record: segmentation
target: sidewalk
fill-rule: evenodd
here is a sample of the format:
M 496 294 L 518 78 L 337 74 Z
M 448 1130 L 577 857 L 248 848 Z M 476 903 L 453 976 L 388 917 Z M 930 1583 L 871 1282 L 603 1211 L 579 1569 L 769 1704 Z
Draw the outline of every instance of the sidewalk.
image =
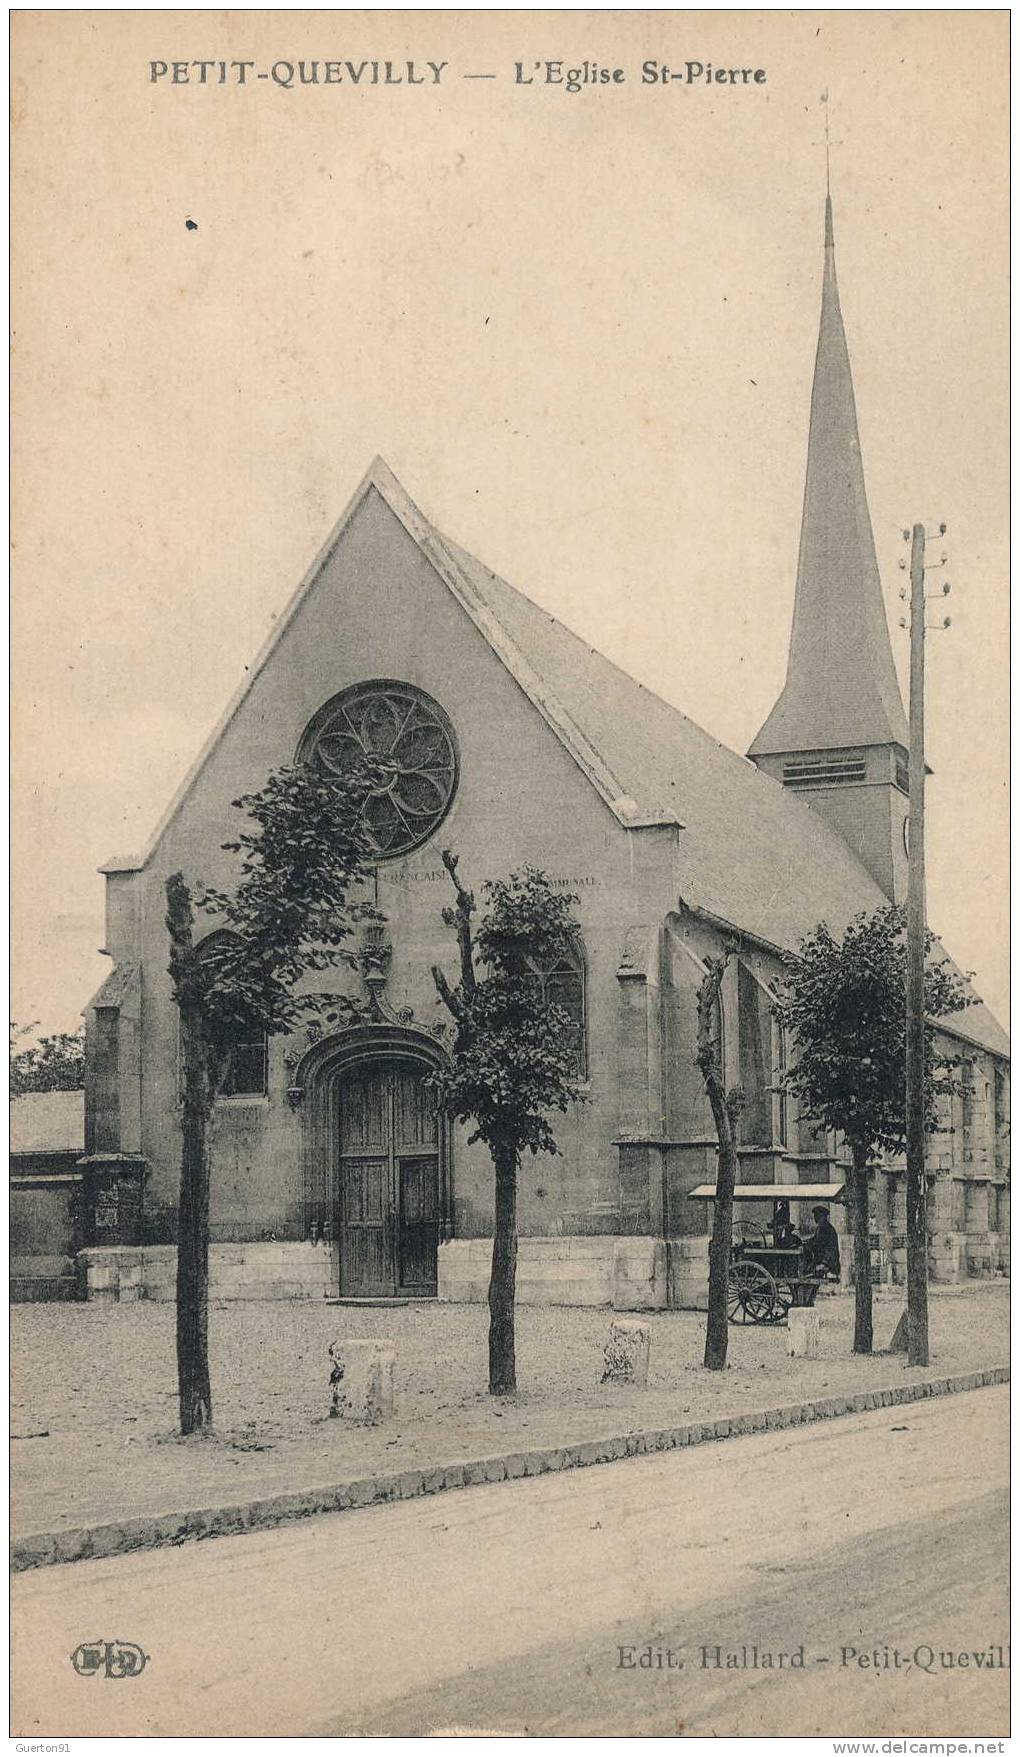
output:
M 646 1390 L 599 1386 L 601 1351 L 612 1313 L 599 1310 L 524 1308 L 518 1313 L 518 1398 L 494 1401 L 485 1394 L 487 1308 L 416 1305 L 391 1311 L 286 1303 L 223 1306 L 209 1314 L 216 1432 L 184 1441 L 175 1435 L 174 1308 L 143 1303 L 128 1308 L 22 1306 L 12 1311 L 14 1409 L 12 1459 L 13 1532 L 16 1540 L 45 1533 L 61 1542 L 19 1545 L 18 1565 L 137 1547 L 379 1499 L 432 1491 L 467 1481 L 525 1474 L 529 1454 L 535 1470 L 567 1467 L 766 1424 L 763 1411 L 783 1409 L 782 1426 L 872 1404 L 878 1390 L 912 1396 L 1003 1364 L 1008 1355 L 1007 1288 L 994 1284 L 968 1288 L 966 1298 L 932 1299 L 932 1362 L 929 1370 L 906 1368 L 901 1357 L 850 1357 L 850 1299 L 831 1297 L 820 1306 L 823 1359 L 790 1361 L 784 1329 L 731 1328 L 729 1368 L 719 1375 L 700 1367 L 704 1318 L 696 1313 L 652 1313 L 652 1365 Z M 391 1336 L 397 1347 L 397 1414 L 392 1424 L 353 1431 L 328 1419 L 328 1343 L 339 1334 Z M 876 1300 L 876 1344 L 886 1344 L 899 1312 L 899 1301 Z M 108 1528 L 106 1538 L 86 1540 L 97 1528 Z

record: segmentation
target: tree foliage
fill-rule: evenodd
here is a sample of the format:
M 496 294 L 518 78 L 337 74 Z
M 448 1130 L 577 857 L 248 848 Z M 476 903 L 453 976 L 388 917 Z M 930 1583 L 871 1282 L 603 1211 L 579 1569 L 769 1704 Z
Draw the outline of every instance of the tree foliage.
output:
M 797 953 L 787 956 L 776 1014 L 789 1033 L 790 1051 L 784 1084 L 797 1095 L 802 1114 L 869 1154 L 899 1153 L 905 1145 L 906 1021 L 905 1002 L 906 958 L 904 910 L 890 905 L 869 916 L 856 916 L 839 941 L 823 923 L 802 941 Z M 962 1060 L 939 1041 L 936 1022 L 973 1005 L 973 996 L 944 956 L 929 959 L 936 943 L 930 932 L 926 938 L 925 1008 L 928 1019 L 924 1038 L 926 1123 L 928 1133 L 939 1130 L 939 1098 L 962 1089 L 955 1072 Z
M 286 767 L 271 774 L 262 789 L 233 801 L 252 826 L 223 848 L 241 856 L 239 880 L 233 892 L 205 889 L 195 899 L 182 873 L 171 874 L 166 885 L 171 980 L 181 1022 L 182 1118 L 181 1171 L 177 1261 L 177 1358 L 181 1429 L 185 1435 L 212 1423 L 208 1353 L 209 1133 L 213 1104 L 228 1076 L 235 1044 L 254 1030 L 268 1035 L 293 1031 L 311 1014 L 329 1022 L 359 1014 L 357 1003 L 345 994 L 302 987 L 308 974 L 325 974 L 357 962 L 348 942 L 358 921 L 382 919 L 366 885 L 376 854 L 362 813 L 370 794 L 386 786 L 391 772 L 384 763 L 368 759 L 342 776 L 328 776 L 304 767 Z M 218 932 L 195 944 L 195 908 L 218 917 Z
M 12 1098 L 30 1093 L 81 1090 L 84 1085 L 85 1053 L 84 1026 L 74 1031 L 32 1036 L 38 1029 L 38 1022 L 23 1026 L 12 1022 L 10 1026 L 10 1094 Z
M 442 858 L 457 887 L 457 907 L 443 909 L 443 922 L 457 930 L 461 957 L 459 982 L 452 989 L 438 966 L 433 971 L 436 984 L 456 1023 L 452 1064 L 435 1076 L 446 1112 L 475 1127 L 470 1139 L 510 1148 L 514 1155 L 558 1152 L 548 1113 L 562 1112 L 583 1097 L 575 1066 L 573 1022 L 565 1008 L 545 999 L 534 965 L 548 965 L 571 952 L 578 928 L 571 909 L 577 898 L 554 889 L 544 873 L 530 867 L 483 886 L 485 910 L 474 927 L 475 899 L 456 879 L 457 859 L 447 850 Z
M 547 967 L 571 952 L 576 931 L 572 896 L 555 890 L 542 872 L 530 867 L 484 886 L 485 911 L 475 926 L 476 898 L 458 879 L 458 859 L 449 849 L 441 856 L 455 888 L 456 905 L 443 911 L 443 921 L 457 932 L 460 979 L 452 986 L 439 966 L 432 967 L 437 990 L 456 1023 L 451 1063 L 433 1077 L 446 1113 L 474 1127 L 469 1139 L 485 1141 L 492 1157 L 495 1183 L 493 1251 L 489 1290 L 489 1390 L 492 1395 L 508 1395 L 516 1390 L 515 1334 L 516 1220 L 517 1178 L 522 1153 L 558 1152 L 549 1116 L 582 1098 L 574 1060 L 573 1023 L 565 1008 L 547 1000 L 535 965 Z
M 254 1028 L 272 1034 L 294 1031 L 311 1013 L 332 1022 L 355 1004 L 337 992 L 298 988 L 307 975 L 353 966 L 356 958 L 347 943 L 357 922 L 382 919 L 364 885 L 376 855 L 362 812 L 368 796 L 387 781 L 386 765 L 367 761 L 341 778 L 302 767 L 285 767 L 271 774 L 262 789 L 232 801 L 253 826 L 223 848 L 242 855 L 239 883 L 233 893 L 206 888 L 195 897 L 195 908 L 216 916 L 220 932 L 195 948 L 197 957 L 187 970 L 173 971 L 177 995 L 197 1005 L 208 1044 L 226 1062 L 230 1044 L 240 1031 Z
M 822 923 L 788 959 L 776 1011 L 790 1038 L 791 1054 L 783 1084 L 797 1095 L 803 1116 L 842 1135 L 850 1150 L 849 1202 L 852 1219 L 855 1303 L 853 1352 L 868 1355 L 873 1343 L 869 1200 L 869 1163 L 875 1156 L 902 1152 L 906 1135 L 906 919 L 902 908 L 889 905 L 870 916 L 860 915 L 849 924 L 841 942 Z M 926 1133 L 940 1129 L 939 1098 L 963 1089 L 955 1073 L 962 1059 L 947 1049 L 932 1021 L 946 1018 L 970 1005 L 972 997 L 944 957 L 930 958 L 935 942 L 927 933 L 925 947 L 924 1105 Z

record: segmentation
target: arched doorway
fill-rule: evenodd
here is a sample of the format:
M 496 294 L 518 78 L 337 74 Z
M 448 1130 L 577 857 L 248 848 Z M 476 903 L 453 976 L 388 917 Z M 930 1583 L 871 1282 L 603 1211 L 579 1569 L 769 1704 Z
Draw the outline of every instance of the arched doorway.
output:
M 316 1044 L 299 1065 L 297 1088 L 302 1094 L 306 1205 L 310 1234 L 335 1241 L 339 1295 L 346 1298 L 436 1297 L 439 1243 L 450 1235 L 448 1128 L 429 1083 L 429 1074 L 446 1060 L 441 1044 L 418 1029 L 379 1024 L 353 1028 Z
M 434 1297 L 437 1290 L 437 1257 L 441 1217 L 440 1190 L 440 1129 L 435 1095 L 428 1086 L 428 1070 L 413 1062 L 391 1057 L 356 1064 L 336 1082 L 338 1106 L 337 1229 L 341 1294 L 346 1297 Z

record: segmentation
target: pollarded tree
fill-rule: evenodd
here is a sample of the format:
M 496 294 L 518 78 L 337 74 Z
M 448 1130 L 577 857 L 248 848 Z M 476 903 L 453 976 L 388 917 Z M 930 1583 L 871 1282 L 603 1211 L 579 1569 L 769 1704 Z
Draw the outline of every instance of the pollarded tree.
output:
M 709 1249 L 709 1276 L 704 1367 L 720 1371 L 726 1367 L 728 1348 L 728 1288 L 732 1249 L 733 1195 L 739 1167 L 736 1132 L 745 1095 L 737 1088 L 726 1090 L 722 1063 L 721 990 L 730 951 L 726 948 L 720 956 L 706 960 L 706 972 L 698 992 L 697 1064 L 700 1069 L 713 1116 L 718 1145 L 716 1192 Z
M 459 880 L 457 857 L 448 850 L 441 855 L 456 892 L 456 907 L 443 909 L 443 921 L 457 932 L 460 980 L 451 986 L 439 965 L 432 968 L 435 984 L 456 1025 L 450 1066 L 435 1076 L 441 1102 L 448 1115 L 475 1126 L 469 1141 L 483 1140 L 491 1155 L 495 1181 L 495 1221 L 489 1295 L 489 1392 L 509 1396 L 516 1391 L 515 1310 L 518 1175 L 523 1153 L 559 1152 L 548 1116 L 583 1098 L 578 1085 L 573 1021 L 565 1008 L 546 999 L 535 971 L 570 956 L 576 934 L 571 895 L 555 891 L 544 874 L 530 867 L 484 886 L 486 909 L 475 927 L 475 897 Z
M 850 1191 L 854 1249 L 855 1308 L 854 1353 L 871 1353 L 873 1336 L 868 1200 L 868 1168 L 876 1156 L 903 1152 L 905 1144 L 906 1034 L 905 986 L 906 978 L 905 913 L 890 905 L 869 916 L 859 915 L 849 924 L 840 942 L 823 923 L 802 941 L 797 953 L 788 956 L 775 1014 L 790 1035 L 791 1055 L 783 1083 L 798 1097 L 802 1116 L 843 1136 L 851 1155 Z M 964 983 L 944 958 L 929 958 L 935 943 L 931 934 L 926 938 L 925 1009 L 928 1021 L 924 1037 L 926 1132 L 937 1132 L 939 1097 L 963 1089 L 953 1074 L 961 1060 L 940 1047 L 935 1021 L 973 1004 Z
M 300 991 L 305 977 L 356 963 L 347 942 L 357 921 L 382 918 L 365 888 L 376 856 L 362 813 L 367 798 L 388 780 L 384 765 L 367 762 L 341 778 L 304 768 L 284 768 L 270 775 L 262 789 L 233 801 L 252 826 L 223 848 L 242 857 L 239 881 L 232 893 L 204 889 L 196 897 L 180 871 L 166 881 L 171 979 L 180 1018 L 182 1134 L 177 1276 L 177 1358 L 181 1432 L 185 1435 L 212 1423 L 212 1404 L 208 1356 L 209 1136 L 213 1105 L 230 1074 L 235 1045 L 248 1037 L 292 1032 L 311 1015 L 331 1021 L 357 1013 L 356 1003 L 341 993 Z M 195 944 L 195 909 L 216 916 L 220 931 Z

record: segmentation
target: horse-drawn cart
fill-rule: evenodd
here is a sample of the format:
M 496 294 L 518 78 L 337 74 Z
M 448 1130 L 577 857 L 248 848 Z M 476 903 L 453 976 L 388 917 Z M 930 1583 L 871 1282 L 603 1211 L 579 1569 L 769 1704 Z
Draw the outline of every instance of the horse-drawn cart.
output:
M 792 1306 L 813 1307 L 823 1273 L 804 1274 L 804 1249 L 782 1244 L 784 1222 L 789 1224 L 791 1204 L 828 1204 L 842 1200 L 843 1183 L 783 1184 L 736 1185 L 733 1195 L 734 1204 L 771 1202 L 774 1210 L 771 1228 L 757 1224 L 757 1237 L 742 1237 L 733 1241 L 728 1287 L 728 1313 L 731 1321 L 760 1325 L 782 1323 Z M 715 1201 L 716 1185 L 704 1184 L 690 1191 L 690 1199 Z

